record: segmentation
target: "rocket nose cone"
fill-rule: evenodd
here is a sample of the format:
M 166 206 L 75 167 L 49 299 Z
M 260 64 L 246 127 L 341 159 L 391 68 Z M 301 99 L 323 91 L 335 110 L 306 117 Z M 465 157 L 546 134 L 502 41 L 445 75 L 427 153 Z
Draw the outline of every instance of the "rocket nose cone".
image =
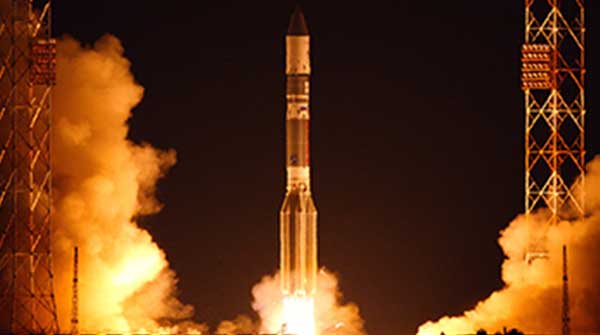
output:
M 305 20 L 304 15 L 300 7 L 301 6 L 296 6 L 294 11 L 291 17 L 288 28 L 287 35 L 309 35 L 307 25 Z

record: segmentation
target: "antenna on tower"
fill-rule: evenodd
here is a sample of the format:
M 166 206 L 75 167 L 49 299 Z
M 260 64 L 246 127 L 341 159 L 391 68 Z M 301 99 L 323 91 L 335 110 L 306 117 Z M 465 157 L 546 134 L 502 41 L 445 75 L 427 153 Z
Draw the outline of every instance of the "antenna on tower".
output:
M 570 309 L 569 303 L 568 280 L 567 255 L 567 250 L 566 245 L 563 245 L 563 286 L 562 309 L 562 335 L 570 335 Z
M 79 324 L 78 315 L 78 248 L 76 245 L 74 248 L 73 269 L 72 292 L 71 328 L 71 335 L 79 335 L 79 329 L 78 322 Z

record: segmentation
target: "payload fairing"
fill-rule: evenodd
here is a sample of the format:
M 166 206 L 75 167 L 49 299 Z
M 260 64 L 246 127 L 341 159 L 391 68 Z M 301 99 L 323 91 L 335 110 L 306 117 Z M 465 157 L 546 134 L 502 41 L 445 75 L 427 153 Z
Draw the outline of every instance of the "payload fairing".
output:
M 304 296 L 314 295 L 316 289 L 317 271 L 317 211 L 313 201 L 310 186 L 309 122 L 310 118 L 309 106 L 310 62 L 310 44 L 307 26 L 302 11 L 297 6 L 290 21 L 286 39 L 286 100 L 287 104 L 286 119 L 286 158 L 287 180 L 286 195 L 280 213 L 280 261 L 281 287 L 283 295 Z

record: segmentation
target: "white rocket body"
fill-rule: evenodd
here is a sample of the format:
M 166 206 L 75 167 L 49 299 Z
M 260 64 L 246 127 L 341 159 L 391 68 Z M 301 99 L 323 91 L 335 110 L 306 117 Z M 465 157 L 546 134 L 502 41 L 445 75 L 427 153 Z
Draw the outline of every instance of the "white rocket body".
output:
M 309 89 L 310 81 L 310 40 L 302 12 L 297 9 L 292 16 L 286 40 L 286 100 L 287 104 L 286 117 L 286 168 L 287 180 L 286 195 L 280 213 L 280 260 L 281 288 L 284 295 L 305 296 L 314 295 L 316 290 L 317 270 L 317 211 L 311 194 L 310 179 L 309 123 L 310 119 Z

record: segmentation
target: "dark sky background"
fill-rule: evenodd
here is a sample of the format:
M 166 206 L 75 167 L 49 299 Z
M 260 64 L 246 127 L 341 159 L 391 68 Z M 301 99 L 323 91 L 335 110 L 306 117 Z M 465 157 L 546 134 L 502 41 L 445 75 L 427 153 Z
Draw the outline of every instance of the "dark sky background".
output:
M 523 207 L 523 100 L 519 85 L 519 50 L 523 34 L 523 1 L 442 0 L 379 2 L 302 1 L 311 33 L 313 74 L 311 88 L 313 189 L 319 213 L 320 264 L 338 273 L 345 298 L 358 304 L 370 335 L 412 334 L 423 321 L 462 312 L 501 286 L 499 269 L 503 256 L 496 242 L 498 234 Z M 173 269 L 178 273 L 182 300 L 197 307 L 196 320 L 216 325 L 219 320 L 232 318 L 239 313 L 250 313 L 251 288 L 263 275 L 273 273 L 278 265 L 278 211 L 284 195 L 284 36 L 294 1 L 85 1 L 61 0 L 53 2 L 54 35 L 69 34 L 88 44 L 107 32 L 116 35 L 123 43 L 137 80 L 146 88 L 145 97 L 131 118 L 131 139 L 178 151 L 178 163 L 159 185 L 159 198 L 166 204 L 161 214 L 141 220 L 166 252 Z M 600 68 L 596 54 L 600 36 L 598 2 L 588 0 L 588 116 L 588 159 L 600 151 L 600 112 L 595 114 L 594 68 Z

